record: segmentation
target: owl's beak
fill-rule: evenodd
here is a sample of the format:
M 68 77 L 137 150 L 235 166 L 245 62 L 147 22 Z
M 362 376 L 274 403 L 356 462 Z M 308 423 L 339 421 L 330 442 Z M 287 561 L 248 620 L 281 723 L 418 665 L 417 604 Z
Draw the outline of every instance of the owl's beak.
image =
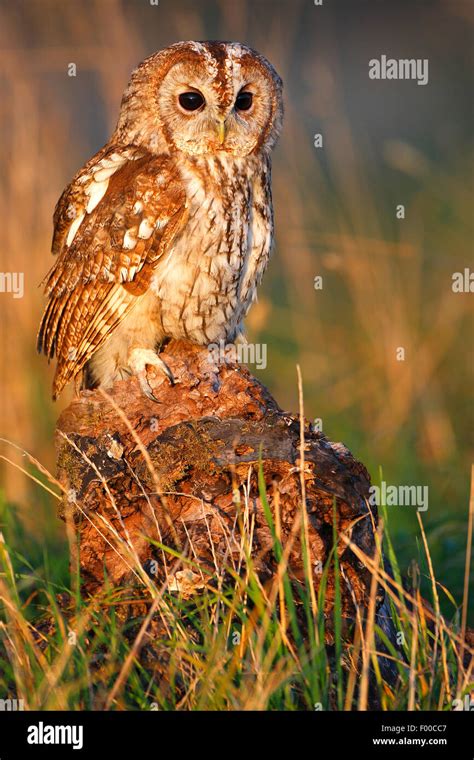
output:
M 223 117 L 219 117 L 217 121 L 216 127 L 218 140 L 220 145 L 224 144 L 226 129 L 225 120 Z

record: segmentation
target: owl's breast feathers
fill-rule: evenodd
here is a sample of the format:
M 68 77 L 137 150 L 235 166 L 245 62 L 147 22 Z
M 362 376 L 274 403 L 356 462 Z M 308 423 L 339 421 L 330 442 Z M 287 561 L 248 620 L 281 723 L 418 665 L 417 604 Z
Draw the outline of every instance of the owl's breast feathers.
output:
M 49 299 L 39 330 L 37 348 L 51 358 L 57 356 L 58 363 L 53 386 L 53 397 L 57 397 L 68 381 L 79 372 L 97 349 L 134 306 L 138 297 L 147 291 L 155 267 L 160 257 L 170 247 L 186 220 L 186 199 L 183 187 L 172 168 L 167 157 L 154 157 L 135 148 L 110 148 L 106 147 L 85 165 L 62 195 L 55 210 L 52 251 L 59 257 L 44 281 Z
M 161 261 L 155 271 L 151 286 L 160 301 L 160 319 L 163 335 L 186 339 L 204 346 L 220 340 L 232 341 L 241 330 L 241 323 L 255 297 L 256 289 L 268 261 L 273 235 L 273 221 L 270 186 L 270 164 L 268 158 L 256 155 L 239 160 L 224 153 L 219 155 L 181 160 L 178 167 L 186 190 L 188 213 L 187 222 L 178 239 L 173 243 L 173 255 Z
M 50 358 L 57 357 L 57 367 L 53 385 L 53 398 L 57 397 L 69 380 L 80 372 L 92 356 L 143 297 L 158 297 L 161 303 L 161 320 L 172 324 L 169 335 L 203 342 L 207 337 L 204 325 L 214 326 L 213 338 L 227 319 L 236 323 L 221 334 L 234 333 L 255 295 L 255 289 L 267 262 L 272 240 L 272 217 L 270 191 L 269 161 L 260 159 L 243 167 L 235 166 L 233 161 L 213 161 L 212 165 L 199 167 L 192 162 L 184 172 L 169 154 L 156 156 L 136 147 L 105 147 L 84 166 L 61 196 L 55 211 L 52 250 L 59 257 L 44 281 L 49 300 L 39 330 L 37 348 Z M 205 332 L 193 334 L 187 328 L 193 325 L 195 317 Z M 211 308 L 217 311 L 217 322 Z

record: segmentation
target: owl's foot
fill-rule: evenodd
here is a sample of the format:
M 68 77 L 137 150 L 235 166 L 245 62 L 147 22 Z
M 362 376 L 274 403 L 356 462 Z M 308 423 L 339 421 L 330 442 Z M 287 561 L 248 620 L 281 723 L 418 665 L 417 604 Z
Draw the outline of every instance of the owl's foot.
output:
M 149 399 L 159 403 L 159 401 L 154 394 L 152 388 L 149 383 L 147 373 L 147 366 L 155 367 L 165 374 L 172 386 L 176 384 L 172 372 L 166 363 L 151 349 L 135 348 L 130 353 L 128 359 L 128 364 L 132 374 L 136 376 L 140 384 L 142 391 Z

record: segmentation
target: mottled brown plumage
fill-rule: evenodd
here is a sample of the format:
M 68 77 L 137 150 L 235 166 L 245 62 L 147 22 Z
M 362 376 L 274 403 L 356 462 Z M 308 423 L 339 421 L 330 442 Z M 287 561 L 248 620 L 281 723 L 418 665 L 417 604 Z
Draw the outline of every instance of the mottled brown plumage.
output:
M 52 396 L 56 397 L 70 379 L 85 369 L 86 384 L 108 386 L 127 373 L 136 373 L 147 393 L 146 365 L 167 369 L 155 351 L 164 338 L 184 338 L 202 345 L 235 339 L 242 330 L 241 323 L 254 298 L 269 257 L 273 235 L 270 153 L 282 124 L 281 80 L 265 59 L 239 43 L 178 43 L 150 57 L 135 70 L 123 98 L 118 125 L 109 143 L 80 170 L 59 200 L 54 215 L 53 253 L 59 257 L 46 279 L 48 302 L 38 334 L 38 348 L 50 358 L 58 357 Z M 201 105 L 188 111 L 189 94 Z

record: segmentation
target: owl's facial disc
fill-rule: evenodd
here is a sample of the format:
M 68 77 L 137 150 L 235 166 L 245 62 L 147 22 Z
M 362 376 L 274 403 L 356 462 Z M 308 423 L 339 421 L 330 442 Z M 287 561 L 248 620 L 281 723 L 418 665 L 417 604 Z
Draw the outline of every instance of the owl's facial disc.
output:
M 273 142 L 276 137 L 275 123 L 280 118 L 281 104 L 281 92 L 276 90 L 274 81 L 263 65 L 256 65 L 252 59 L 247 60 L 242 57 L 235 61 L 230 58 L 214 61 L 210 56 L 202 58 L 196 55 L 193 60 L 179 61 L 166 73 L 157 94 L 158 115 L 167 141 L 188 155 L 210 155 L 218 153 L 227 153 L 237 157 L 243 157 Z

